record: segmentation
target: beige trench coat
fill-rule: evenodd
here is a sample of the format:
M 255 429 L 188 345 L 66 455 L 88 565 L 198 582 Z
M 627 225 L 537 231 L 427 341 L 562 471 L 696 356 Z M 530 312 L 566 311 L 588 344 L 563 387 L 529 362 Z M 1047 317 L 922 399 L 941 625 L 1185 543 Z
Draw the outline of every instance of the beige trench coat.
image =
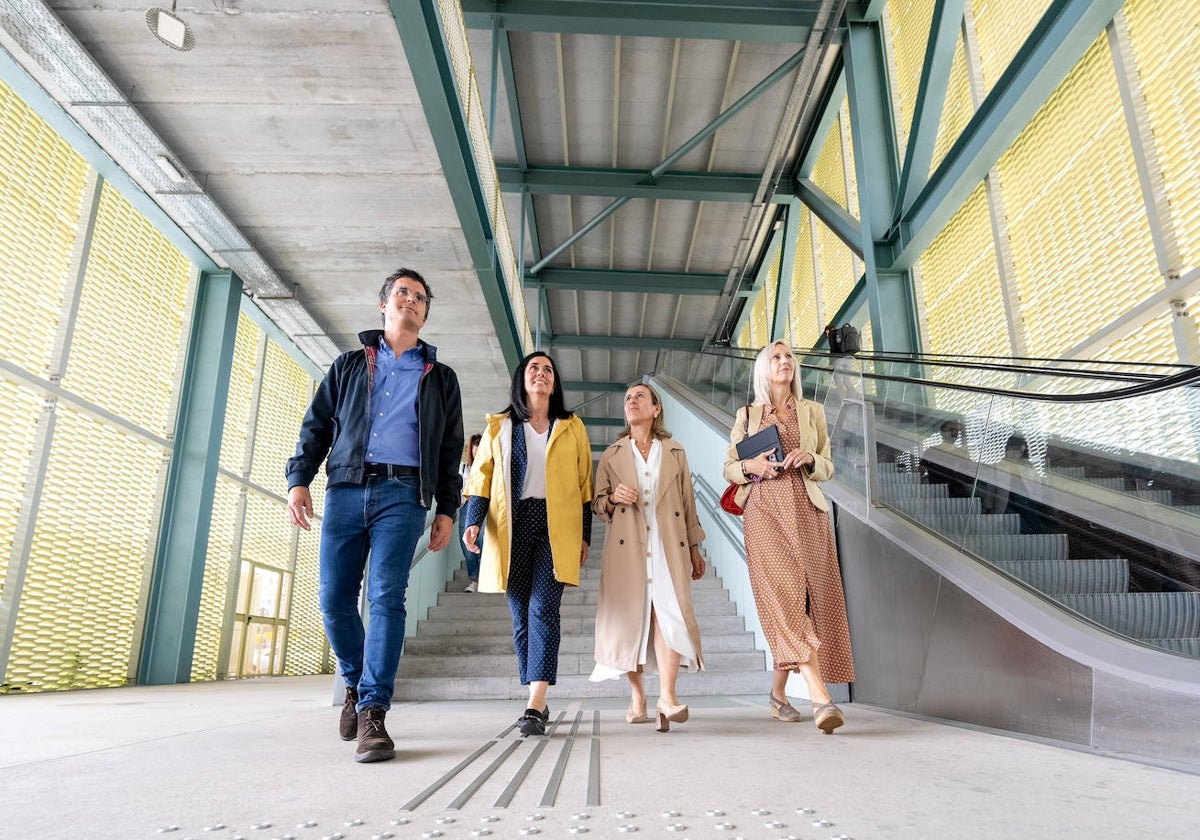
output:
M 624 436 L 601 455 L 592 510 L 608 524 L 603 551 L 596 628 L 595 659 L 598 664 L 625 671 L 636 671 L 642 641 L 641 632 L 647 592 L 646 581 L 647 527 L 645 510 L 639 505 L 617 504 L 610 519 L 606 512 L 608 497 L 620 482 L 631 487 L 639 486 L 631 439 Z M 705 536 L 697 516 L 690 470 L 683 447 L 672 439 L 661 439 L 662 453 L 655 515 L 680 609 L 698 661 L 698 669 L 703 670 L 699 629 L 694 614 L 691 592 L 691 546 L 700 544 Z
M 833 478 L 834 469 L 827 432 L 827 426 L 823 407 L 812 401 L 802 398 L 795 407 L 802 440 L 799 448 L 814 455 L 814 465 L 801 470 L 805 488 L 813 504 L 819 510 L 829 512 L 829 505 L 818 483 Z M 766 406 L 762 404 L 752 404 L 738 409 L 732 430 L 723 473 L 726 480 L 742 485 L 736 495 L 737 502 L 744 508 L 748 496 L 753 486 L 751 477 L 741 471 L 741 461 L 737 458 L 736 445 L 746 437 L 759 431 Z

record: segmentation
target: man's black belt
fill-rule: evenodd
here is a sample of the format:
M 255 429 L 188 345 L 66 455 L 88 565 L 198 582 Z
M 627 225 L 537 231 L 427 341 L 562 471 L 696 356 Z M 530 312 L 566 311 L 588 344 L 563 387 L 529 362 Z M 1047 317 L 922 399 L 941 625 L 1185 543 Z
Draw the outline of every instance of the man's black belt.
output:
M 374 463 L 365 463 L 364 472 L 365 477 L 393 477 L 410 476 L 419 477 L 419 467 L 415 466 L 390 464 Z

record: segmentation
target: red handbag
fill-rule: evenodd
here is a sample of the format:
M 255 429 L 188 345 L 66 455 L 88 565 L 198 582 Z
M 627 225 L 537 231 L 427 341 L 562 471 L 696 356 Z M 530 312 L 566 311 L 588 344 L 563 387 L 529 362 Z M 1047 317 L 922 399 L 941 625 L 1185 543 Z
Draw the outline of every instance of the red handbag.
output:
M 735 497 L 741 485 L 732 481 L 720 497 L 720 505 L 721 509 L 730 514 L 740 517 L 743 513 L 743 508 L 737 504 Z
M 736 502 L 736 496 L 738 492 L 743 485 L 736 482 L 731 482 L 722 494 L 719 503 L 722 510 L 732 515 L 739 516 L 743 515 L 743 508 Z M 745 432 L 748 434 L 748 420 L 750 405 L 746 404 Z

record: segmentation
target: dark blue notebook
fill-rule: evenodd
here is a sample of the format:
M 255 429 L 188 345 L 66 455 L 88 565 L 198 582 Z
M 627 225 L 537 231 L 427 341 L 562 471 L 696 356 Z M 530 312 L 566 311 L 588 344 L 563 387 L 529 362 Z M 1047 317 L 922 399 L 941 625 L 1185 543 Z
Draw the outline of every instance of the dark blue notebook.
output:
M 777 426 L 771 425 L 744 439 L 736 444 L 737 457 L 741 460 L 746 460 L 755 457 L 761 453 L 774 449 L 775 453 L 769 456 L 769 460 L 776 461 L 782 461 L 784 456 L 783 447 Z

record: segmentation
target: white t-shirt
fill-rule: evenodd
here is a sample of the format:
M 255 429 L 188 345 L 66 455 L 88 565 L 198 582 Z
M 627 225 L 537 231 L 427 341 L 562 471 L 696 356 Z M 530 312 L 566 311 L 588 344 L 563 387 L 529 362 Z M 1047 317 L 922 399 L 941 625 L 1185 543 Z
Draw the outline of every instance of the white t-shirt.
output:
M 544 433 L 538 434 L 527 421 L 522 424 L 525 437 L 527 458 L 526 468 L 521 498 L 546 498 L 546 453 L 550 430 L 549 426 Z

